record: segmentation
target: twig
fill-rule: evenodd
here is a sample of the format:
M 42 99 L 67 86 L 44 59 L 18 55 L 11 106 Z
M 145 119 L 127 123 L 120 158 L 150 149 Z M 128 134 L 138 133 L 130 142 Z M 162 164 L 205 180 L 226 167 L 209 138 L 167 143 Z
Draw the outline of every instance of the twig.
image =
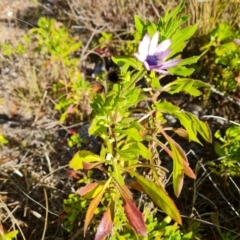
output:
M 46 239 L 45 238 L 46 230 L 47 230 L 48 220 L 48 210 L 49 212 L 48 205 L 48 200 L 46 190 L 47 189 L 43 188 L 44 194 L 46 205 L 46 214 L 45 219 L 43 232 L 42 236 L 42 240 Z
M 45 208 L 43 205 L 36 201 L 23 191 L 18 185 L 14 183 L 14 181 L 10 178 L 14 186 L 22 192 L 27 198 L 31 200 L 38 205 L 47 211 L 51 214 L 55 216 L 59 217 L 59 215 Z
M 4 208 L 10 217 L 13 223 L 13 228 L 15 224 L 17 225 L 18 229 L 22 236 L 23 240 L 27 240 L 26 239 L 18 222 L 15 218 L 12 213 L 6 205 L 2 200 L 0 197 L 0 202 L 1 204 Z M 15 208 L 13 211 L 14 211 L 17 209 Z

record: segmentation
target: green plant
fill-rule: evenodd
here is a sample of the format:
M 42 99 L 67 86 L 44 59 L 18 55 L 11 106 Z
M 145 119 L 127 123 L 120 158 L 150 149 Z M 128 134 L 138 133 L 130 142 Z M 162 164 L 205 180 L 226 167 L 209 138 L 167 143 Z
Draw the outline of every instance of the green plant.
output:
M 146 220 L 146 224 L 148 233 L 148 239 L 150 240 L 161 239 L 165 240 L 170 239 L 174 240 L 175 239 L 189 240 L 192 239 L 192 232 L 183 235 L 179 229 L 179 227 L 176 223 L 172 224 L 170 224 L 171 222 L 171 218 L 167 216 L 160 223 L 156 217 L 156 210 L 150 213 L 149 211 L 145 209 L 143 213 L 144 216 L 148 216 Z
M 156 205 L 162 209 L 169 217 L 178 223 L 182 223 L 179 211 L 165 189 L 163 179 L 164 173 L 157 149 L 161 148 L 173 159 L 173 187 L 175 195 L 179 196 L 182 188 L 185 174 L 194 179 L 195 175 L 189 166 L 186 155 L 178 143 L 168 134 L 173 132 L 189 140 L 200 143 L 197 134 L 201 135 L 206 141 L 211 141 L 211 134 L 206 123 L 200 120 L 193 114 L 185 111 L 165 100 L 161 100 L 161 93 L 166 92 L 172 94 L 182 92 L 198 97 L 201 93 L 198 88 L 210 86 L 208 84 L 186 77 L 193 73 L 194 69 L 185 66 L 196 63 L 201 56 L 195 56 L 181 60 L 177 57 L 185 46 L 185 42 L 192 36 L 197 29 L 197 25 L 183 28 L 179 27 L 187 20 L 187 16 L 178 16 L 184 6 L 183 0 L 174 11 L 167 11 L 157 24 L 150 21 L 145 22 L 135 15 L 135 24 L 137 32 L 144 37 L 139 46 L 139 55 L 135 54 L 141 62 L 131 57 L 116 56 L 111 59 L 121 68 L 121 81 L 111 86 L 106 93 L 98 94 L 94 97 L 91 105 L 94 114 L 88 134 L 100 137 L 103 141 L 100 156 L 86 150 L 77 152 L 70 163 L 70 167 L 75 170 L 90 170 L 97 169 L 101 171 L 101 180 L 91 182 L 80 188 L 77 192 L 80 196 L 91 200 L 86 213 L 84 228 L 84 237 L 95 213 L 101 208 L 105 210 L 96 231 L 95 240 L 102 239 L 109 234 L 122 234 L 122 229 L 129 229 L 129 234 L 137 239 L 141 236 L 146 238 L 148 234 L 143 216 L 134 203 L 133 195 L 130 189 L 135 189 L 148 195 Z M 148 45 L 148 54 L 144 60 L 142 57 L 146 50 L 143 45 L 150 43 L 149 36 L 153 36 L 150 45 L 152 49 L 155 44 L 158 31 L 162 42 L 157 49 L 161 49 L 161 59 L 158 52 L 154 56 Z M 164 113 L 170 114 L 177 118 L 183 127 L 179 128 L 167 127 Z M 147 100 L 151 102 L 142 111 L 145 115 L 138 119 L 132 115 L 139 103 Z M 174 81 L 161 87 L 161 78 L 170 73 L 181 76 Z M 148 169 L 152 176 L 153 180 L 149 180 L 139 169 Z M 136 85 L 142 79 L 147 87 L 141 88 Z M 169 231 L 175 233 L 177 226 L 173 225 Z M 158 56 L 159 65 L 152 65 Z M 168 146 L 163 142 L 162 137 L 168 142 Z M 170 50 L 165 47 L 170 45 Z M 149 72 L 145 69 L 153 69 Z M 158 70 L 161 74 L 156 73 Z
M 209 59 L 207 63 L 209 70 L 208 80 L 215 85 L 217 89 L 223 92 L 235 92 L 239 89 L 240 79 L 240 51 L 239 44 L 237 40 L 240 36 L 239 31 L 231 27 L 225 23 L 221 23 L 212 31 L 211 36 L 210 42 L 204 47 L 210 50 L 208 54 Z
M 54 98 L 59 97 L 58 103 L 55 106 L 56 109 L 63 112 L 60 118 L 60 122 L 64 122 L 69 114 L 75 114 L 82 117 L 85 113 L 89 111 L 88 107 L 88 103 L 93 95 L 95 93 L 82 75 L 78 68 L 78 59 L 75 55 L 82 45 L 78 38 L 69 36 L 69 34 L 65 27 L 60 23 L 53 19 L 41 18 L 38 22 L 38 28 L 34 28 L 29 32 L 28 41 L 33 42 L 34 39 L 37 39 L 34 49 L 46 58 L 46 68 L 52 69 L 52 76 L 55 80 L 53 91 L 55 94 Z
M 81 118 L 88 114 L 90 110 L 89 103 L 94 95 L 95 91 L 86 80 L 79 68 L 79 58 L 77 57 L 77 53 L 82 45 L 81 41 L 76 37 L 71 36 L 63 24 L 53 19 L 43 17 L 38 20 L 38 27 L 33 27 L 27 34 L 26 33 L 16 46 L 9 43 L 2 44 L 3 54 L 7 57 L 23 57 L 22 61 L 26 61 L 25 53 L 31 59 L 35 60 L 28 62 L 29 67 L 26 71 L 26 77 L 29 81 L 28 87 L 33 83 L 33 79 L 41 79 L 41 82 L 34 84 L 33 96 L 37 85 L 40 98 L 42 96 L 41 92 L 45 91 L 47 86 L 52 98 L 57 100 L 54 108 L 61 112 L 60 121 L 64 122 L 69 115 L 75 115 Z M 26 94 L 18 88 L 17 90 L 23 98 Z M 30 70 L 32 74 L 28 74 Z
M 213 162 L 210 163 L 211 168 L 213 169 L 215 173 L 222 175 L 233 176 L 240 176 L 240 171 L 239 167 L 240 163 L 240 156 L 239 158 L 240 150 L 240 126 L 234 125 L 233 125 L 228 128 L 224 134 L 219 130 L 215 132 L 215 138 L 219 141 L 216 141 L 214 145 L 216 153 L 220 156 L 220 160 L 217 163 Z
M 3 144 L 7 144 L 8 142 L 8 141 L 4 136 L 0 134 L 0 148 Z
M 16 230 L 11 231 L 7 233 L 4 231 L 2 226 L 0 223 L 0 240 L 11 240 L 15 239 L 18 233 L 18 231 Z

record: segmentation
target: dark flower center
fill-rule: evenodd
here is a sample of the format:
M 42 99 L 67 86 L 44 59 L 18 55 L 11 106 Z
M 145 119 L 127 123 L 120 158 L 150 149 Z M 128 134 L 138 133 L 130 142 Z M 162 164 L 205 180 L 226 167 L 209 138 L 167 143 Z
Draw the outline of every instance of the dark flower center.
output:
M 146 60 L 149 65 L 150 66 L 154 66 L 158 64 L 157 59 L 154 55 L 148 55 Z

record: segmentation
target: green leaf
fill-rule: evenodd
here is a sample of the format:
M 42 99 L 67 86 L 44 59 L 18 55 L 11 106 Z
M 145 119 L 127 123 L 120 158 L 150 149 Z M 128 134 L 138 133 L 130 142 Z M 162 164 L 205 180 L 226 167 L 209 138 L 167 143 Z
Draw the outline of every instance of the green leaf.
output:
M 3 144 L 7 144 L 8 142 L 8 141 L 4 136 L 0 134 L 0 146 Z
M 206 141 L 211 142 L 212 142 L 212 134 L 208 124 L 207 123 L 200 120 L 193 114 L 191 113 L 187 113 L 190 117 L 194 125 L 195 126 L 197 131 Z
M 113 62 L 117 64 L 117 65 L 121 67 L 122 66 L 124 66 L 124 64 L 128 64 L 134 68 L 136 68 L 137 70 L 138 66 L 138 62 L 135 58 L 123 56 L 113 56 L 112 58 Z
M 171 39 L 173 34 L 174 34 L 177 29 L 185 22 L 187 21 L 188 17 L 189 16 L 182 16 L 178 21 L 175 17 L 175 19 L 170 19 L 167 25 L 166 30 L 166 38 Z
M 195 24 L 195 25 L 183 28 L 180 28 L 173 34 L 172 39 L 172 43 L 170 47 L 170 49 L 173 51 L 169 54 L 168 58 L 169 58 L 182 51 L 186 44 L 186 42 L 196 31 L 198 27 L 198 23 Z
M 144 31 L 145 27 L 145 23 L 139 16 L 135 15 L 134 16 L 135 27 L 137 31 L 137 32 L 141 34 L 141 36 L 143 36 L 145 32 Z
M 152 155 L 148 148 L 143 144 L 139 142 L 135 143 L 137 144 L 139 150 L 139 154 L 144 158 L 149 160 L 152 156 Z
M 211 132 L 208 127 L 207 123 L 204 122 L 198 119 L 195 115 L 191 113 L 185 112 L 181 110 L 176 106 L 171 103 L 164 101 L 163 102 L 157 103 L 155 104 L 157 109 L 158 110 L 162 112 L 168 113 L 176 117 L 184 127 L 187 131 L 189 136 L 189 141 L 194 141 L 200 144 L 201 144 L 197 137 L 197 133 L 200 133 L 203 138 L 207 141 L 211 142 Z
M 17 237 L 18 231 L 19 230 L 15 230 L 11 231 L 7 233 L 3 233 L 3 236 L 1 233 L 0 237 L 0 240 L 11 240 L 15 239 L 16 235 Z
M 157 110 L 160 110 L 158 111 L 168 113 L 170 114 L 174 114 L 172 113 L 180 111 L 180 108 L 178 106 L 174 105 L 171 103 L 164 100 L 165 101 L 159 102 L 158 101 L 155 105 Z
M 189 135 L 189 141 L 194 141 L 200 144 L 201 144 L 197 137 L 197 128 L 194 122 L 189 116 L 187 112 L 186 114 L 184 111 L 180 111 L 176 113 L 174 113 L 174 114 L 187 131 Z
M 80 169 L 83 169 L 83 162 L 101 162 L 100 156 L 95 154 L 90 151 L 82 150 L 77 152 L 72 159 L 69 164 L 69 167 L 75 170 L 76 171 Z
M 172 38 L 173 33 L 189 18 L 186 16 L 182 16 L 179 20 L 177 15 L 182 11 L 185 5 L 185 1 L 181 1 L 179 5 L 173 10 L 168 8 L 164 15 L 159 21 L 158 25 L 158 29 L 160 29 L 164 28 L 164 37 L 167 38 Z
M 171 18 L 175 18 L 180 12 L 181 14 L 181 12 L 183 9 L 185 5 L 185 0 L 182 0 L 178 6 L 173 10 L 170 11 L 169 9 L 170 13 L 168 17 Z
M 160 78 L 154 77 L 151 79 L 151 84 L 152 88 L 157 89 L 155 90 L 160 90 L 161 88 L 160 82 L 159 79 Z
M 214 144 L 214 149 L 217 154 L 221 157 L 226 155 L 224 149 L 223 149 L 221 144 L 217 141 L 215 141 Z
M 182 61 L 178 63 L 178 66 L 191 65 L 189 64 L 197 63 L 198 61 L 201 57 L 203 55 L 207 52 L 205 51 L 203 52 L 205 53 L 198 56 L 193 56 L 188 58 L 182 59 Z
M 147 26 L 147 31 L 151 37 L 152 36 L 153 36 L 157 30 L 157 26 L 153 23 L 154 22 L 148 21 Z
M 173 186 L 174 192 L 177 197 L 179 197 L 180 194 L 182 189 L 184 176 L 184 170 L 182 156 L 185 155 L 183 151 L 179 145 L 169 137 L 167 139 L 172 151 L 173 165 Z
M 169 216 L 175 221 L 180 224 L 182 224 L 182 220 L 179 212 L 173 201 L 166 193 L 164 189 L 163 189 L 155 183 L 151 181 L 148 180 L 142 176 L 135 172 L 128 170 L 127 170 L 129 173 L 136 177 L 136 178 L 139 183 L 143 188 L 147 194 L 151 197 L 155 204 L 159 207 Z
M 195 70 L 194 68 L 187 68 L 183 66 L 179 66 L 177 65 L 176 67 L 169 69 L 168 68 L 168 72 L 172 74 L 173 75 L 177 75 L 186 77 L 192 74 Z
M 190 168 L 188 163 L 186 157 L 185 153 L 181 150 L 179 152 L 179 156 L 180 154 L 182 158 L 181 158 L 183 165 L 184 169 L 184 173 L 191 178 L 195 179 L 196 177 L 191 168 Z M 166 147 L 167 146 L 155 138 L 151 138 L 153 137 L 147 135 L 146 137 L 145 135 L 146 140 L 150 140 L 156 142 L 163 150 L 167 152 L 169 156 L 173 159 L 173 155 L 172 151 L 171 151 Z M 166 139 L 167 139 L 171 138 L 163 131 L 162 133 L 163 133 Z M 170 140 L 174 142 L 172 139 Z M 180 145 L 179 148 L 181 149 Z M 175 144 L 177 144 L 176 142 Z
M 193 236 L 193 233 L 191 232 L 188 233 L 182 236 L 181 240 L 191 240 Z
M 117 151 L 120 155 L 126 159 L 128 159 L 133 160 L 138 159 L 139 154 L 140 155 L 146 159 L 150 159 L 152 155 L 150 151 L 140 142 L 133 142 L 135 143 L 130 143 L 126 144 L 121 148 L 123 149 L 117 149 Z
M 129 128 L 129 129 L 117 131 L 124 134 L 125 134 L 129 137 L 130 137 L 136 141 L 138 141 L 138 142 L 143 140 L 143 139 L 139 132 L 136 128 Z

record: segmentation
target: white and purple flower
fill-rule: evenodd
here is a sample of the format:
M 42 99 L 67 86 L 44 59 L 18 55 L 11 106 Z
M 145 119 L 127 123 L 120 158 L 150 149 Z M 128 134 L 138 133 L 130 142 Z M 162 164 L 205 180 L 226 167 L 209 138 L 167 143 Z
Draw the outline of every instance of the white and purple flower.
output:
M 138 51 L 139 52 L 134 54 L 134 55 L 138 60 L 142 62 L 147 70 L 151 70 L 164 74 L 169 74 L 169 72 L 165 69 L 171 68 L 177 65 L 181 60 L 182 59 L 175 59 L 167 61 L 164 61 L 167 56 L 171 53 L 171 50 L 167 50 L 171 44 L 171 40 L 169 39 L 165 40 L 159 44 L 158 43 L 159 36 L 159 32 L 155 32 L 151 40 L 149 34 L 145 34 L 145 35 L 142 40 L 139 44 Z

